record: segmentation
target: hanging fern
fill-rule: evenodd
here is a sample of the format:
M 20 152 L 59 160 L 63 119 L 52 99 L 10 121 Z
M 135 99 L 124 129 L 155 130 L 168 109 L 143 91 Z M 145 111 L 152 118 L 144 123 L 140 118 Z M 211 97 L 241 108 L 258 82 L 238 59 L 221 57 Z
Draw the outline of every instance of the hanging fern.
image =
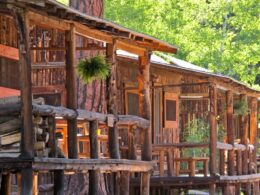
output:
M 104 56 L 100 55 L 98 55 L 96 56 L 91 58 L 87 58 L 79 61 L 79 62 L 77 66 L 77 71 L 78 75 L 83 82 L 85 83 L 89 83 L 92 81 L 96 79 L 105 79 L 109 74 L 109 66 L 106 61 Z

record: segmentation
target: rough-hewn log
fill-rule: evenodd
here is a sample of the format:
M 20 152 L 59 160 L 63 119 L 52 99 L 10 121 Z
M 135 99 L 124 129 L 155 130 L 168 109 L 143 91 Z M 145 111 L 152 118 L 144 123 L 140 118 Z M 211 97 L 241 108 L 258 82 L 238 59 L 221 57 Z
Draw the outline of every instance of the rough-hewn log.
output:
M 32 124 L 32 91 L 31 72 L 30 49 L 30 45 L 29 47 L 30 41 L 29 34 L 28 30 L 30 29 L 29 24 L 29 20 L 25 12 L 21 11 L 16 11 L 15 14 L 16 24 L 18 29 L 19 37 L 19 55 L 21 86 L 22 109 L 22 118 L 23 122 L 22 137 L 21 150 L 22 154 L 22 158 L 33 158 L 34 154 L 33 148 L 34 140 L 34 136 Z
M 21 141 L 21 133 L 14 133 L 16 134 L 5 135 L 7 136 L 0 137 L 0 141 L 1 145 L 8 145 L 16 143 Z
M 248 113 L 244 114 L 246 115 L 241 116 L 241 134 L 241 144 L 242 144 L 246 145 L 250 143 L 248 143 Z M 248 172 L 248 152 L 247 150 L 242 152 L 242 172 L 245 176 Z M 244 101 L 247 105 L 247 97 L 244 93 L 242 96 L 241 94 L 241 101 Z
M 253 97 L 251 101 L 250 118 L 250 143 L 254 145 L 255 147 L 255 149 L 253 153 L 253 160 L 256 165 L 257 157 L 257 150 L 256 150 L 258 142 L 258 130 L 257 132 L 258 126 L 258 122 L 257 118 L 258 112 L 258 99 Z
M 128 159 L 136 160 L 137 159 L 136 148 L 137 150 L 134 137 L 134 126 L 130 125 L 128 128 Z
M 143 56 L 139 56 L 139 70 L 138 81 L 139 101 L 139 112 L 140 116 L 148 120 L 152 119 L 151 118 L 151 114 L 150 93 L 150 61 L 151 53 L 147 51 L 146 51 Z M 151 123 L 145 132 L 144 138 L 145 137 L 143 145 L 142 155 L 142 159 L 148 161 L 152 160 L 152 140 Z
M 46 116 L 54 115 L 65 118 L 66 119 L 75 119 L 77 117 L 77 113 L 74 110 L 62 107 L 58 107 L 47 105 L 40 105 L 33 103 L 33 113 L 37 115 Z
M 11 193 L 11 174 L 9 173 L 7 174 L 2 174 L 1 183 L 0 195 L 1 194 L 6 195 L 10 195 Z
M 20 101 L 19 103 L 11 104 L 6 104 L 0 105 L 0 116 L 3 115 L 9 115 L 20 114 L 21 110 L 21 106 L 22 108 Z
M 129 195 L 130 189 L 129 190 L 130 180 L 130 172 L 126 171 L 124 171 L 120 173 L 120 195 Z
M 22 127 L 22 123 L 21 119 L 17 118 L 15 119 L 13 119 L 4 123 L 0 124 L 0 135 L 6 134 L 9 133 L 16 131 L 20 131 L 18 130 Z
M 220 157 L 219 155 L 219 171 L 220 175 L 224 175 L 225 173 L 225 161 L 226 155 L 225 154 L 225 150 L 220 150 L 219 153 Z
M 67 107 L 75 111 L 76 111 L 77 107 L 77 103 L 76 72 L 76 61 L 75 63 L 76 57 L 76 42 L 75 27 L 72 23 L 71 26 L 70 30 L 66 31 L 66 62 L 66 77 L 67 103 Z M 69 119 L 67 120 L 68 126 L 68 157 L 71 158 L 78 158 L 77 139 L 77 119 L 75 118 L 73 119 Z
M 226 104 L 227 124 L 227 143 L 233 145 L 234 145 L 234 138 L 233 121 L 233 95 L 232 91 L 227 91 L 226 96 Z M 228 175 L 234 175 L 235 173 L 235 169 L 234 150 L 229 150 L 228 153 Z

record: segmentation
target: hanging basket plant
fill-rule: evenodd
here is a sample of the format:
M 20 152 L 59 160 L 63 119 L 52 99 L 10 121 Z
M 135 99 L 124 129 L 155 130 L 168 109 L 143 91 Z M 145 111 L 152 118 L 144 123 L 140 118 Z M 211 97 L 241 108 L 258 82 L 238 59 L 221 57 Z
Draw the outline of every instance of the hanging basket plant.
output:
M 80 78 L 85 83 L 89 83 L 94 80 L 97 79 L 105 79 L 109 74 L 109 65 L 106 61 L 104 56 L 102 55 L 97 55 L 97 56 L 80 60 L 77 66 L 77 73 Z
M 235 113 L 242 116 L 247 114 L 249 110 L 248 107 L 247 102 L 243 100 L 236 102 L 233 107 L 234 111 L 234 113 Z

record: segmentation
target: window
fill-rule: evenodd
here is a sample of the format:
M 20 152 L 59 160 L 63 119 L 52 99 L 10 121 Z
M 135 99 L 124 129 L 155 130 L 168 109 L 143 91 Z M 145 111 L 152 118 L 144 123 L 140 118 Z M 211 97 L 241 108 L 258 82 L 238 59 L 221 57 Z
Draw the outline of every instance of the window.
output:
M 127 92 L 126 105 L 127 106 L 126 109 L 126 114 L 133 115 L 134 115 L 138 116 L 139 114 L 139 97 L 137 93 L 131 92 Z
M 176 101 L 174 100 L 166 100 L 166 120 L 169 121 L 176 121 Z

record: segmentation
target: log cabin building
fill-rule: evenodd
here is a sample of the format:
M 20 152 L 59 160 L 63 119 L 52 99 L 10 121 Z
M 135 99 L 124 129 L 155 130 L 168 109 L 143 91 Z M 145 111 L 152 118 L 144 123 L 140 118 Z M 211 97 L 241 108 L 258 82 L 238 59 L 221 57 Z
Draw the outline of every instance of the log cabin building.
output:
M 225 194 L 259 194 L 259 185 L 260 175 L 257 168 L 257 150 L 258 138 L 257 121 L 259 92 L 231 78 L 199 69 L 193 70 L 191 64 L 172 58 L 170 64 L 162 60 L 153 61 L 152 51 L 177 53 L 176 47 L 154 38 L 128 29 L 102 19 L 87 15 L 62 5 L 53 0 L 28 1 L 24 0 L 5 0 L 0 3 L 0 87 L 16 89 L 15 95 L 21 91 L 21 99 L 6 98 L 0 102 L 0 118 L 1 148 L 0 152 L 1 180 L 1 194 L 9 194 L 14 190 L 22 194 L 37 194 L 49 184 L 51 194 L 176 194 L 187 193 L 191 189 L 199 189 L 214 194 L 220 193 Z M 77 77 L 75 68 L 78 59 L 93 56 L 99 54 L 105 55 L 110 65 L 110 75 L 107 81 L 93 81 L 91 92 Z M 201 140 L 192 133 L 205 134 Z M 80 181 L 78 183 L 68 182 L 72 179 Z M 123 50 L 132 54 L 123 53 L 118 50 Z

